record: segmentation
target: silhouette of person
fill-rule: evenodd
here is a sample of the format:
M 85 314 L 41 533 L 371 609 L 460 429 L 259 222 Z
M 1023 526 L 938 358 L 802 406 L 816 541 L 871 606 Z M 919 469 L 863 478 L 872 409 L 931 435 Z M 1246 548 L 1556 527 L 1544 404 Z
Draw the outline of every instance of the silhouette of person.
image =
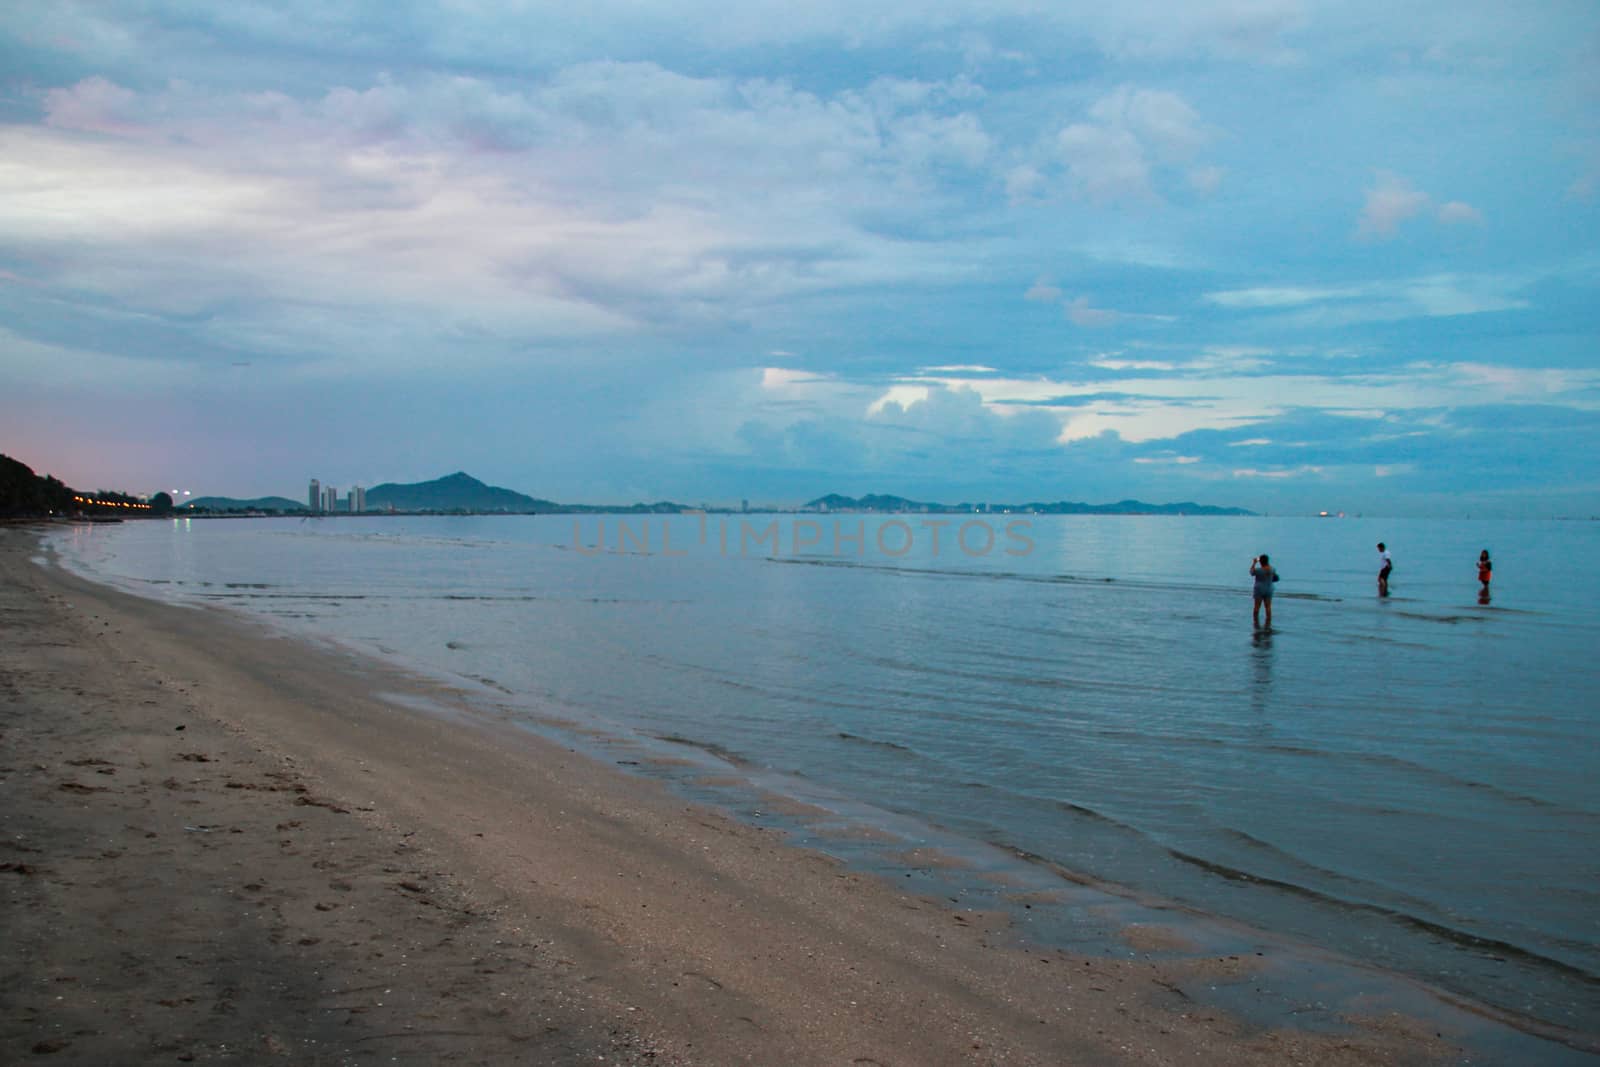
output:
M 1253 559 L 1249 572 L 1254 579 L 1253 594 L 1253 624 L 1258 627 L 1262 624 L 1260 617 L 1263 605 L 1265 605 L 1266 627 L 1270 629 L 1272 622 L 1272 610 L 1273 584 L 1279 580 L 1278 572 L 1270 564 L 1268 555 L 1264 553 Z

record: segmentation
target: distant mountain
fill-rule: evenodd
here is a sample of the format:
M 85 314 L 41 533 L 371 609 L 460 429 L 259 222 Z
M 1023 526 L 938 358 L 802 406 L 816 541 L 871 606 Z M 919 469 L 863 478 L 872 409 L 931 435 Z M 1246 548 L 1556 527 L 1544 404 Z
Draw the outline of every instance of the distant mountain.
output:
M 1253 516 L 1254 512 L 1244 508 L 1203 505 L 1191 502 L 1152 504 L 1130 499 L 1111 504 L 1093 505 L 1073 502 L 1033 503 L 1021 505 L 1002 505 L 1013 511 L 1030 511 L 1042 514 L 1175 515 L 1218 516 Z
M 953 505 L 915 501 L 893 495 L 871 494 L 858 498 L 829 494 L 806 503 L 801 510 L 822 511 L 969 513 L 984 509 L 991 513 L 999 512 L 1053 514 L 1247 516 L 1256 514 L 1244 508 L 1201 505 L 1192 502 L 1151 504 L 1136 500 L 1127 500 L 1101 505 L 1062 501 L 1051 503 L 1036 502 L 1023 504 L 999 503 L 976 504 L 965 502 Z
M 438 479 L 416 483 L 383 483 L 366 491 L 366 511 L 534 514 L 671 514 L 700 510 L 666 500 L 623 505 L 563 504 L 487 484 L 460 471 Z M 1050 503 L 943 503 L 920 501 L 889 494 L 870 494 L 857 498 L 830 493 L 802 505 L 799 511 L 956 514 L 987 513 L 1184 515 L 1207 516 L 1247 516 L 1255 513 L 1241 508 L 1182 503 L 1152 504 L 1132 499 L 1101 505 L 1062 501 Z M 309 510 L 304 503 L 279 496 L 250 499 L 205 496 L 186 503 L 178 509 L 218 513 L 262 511 L 304 513 Z
M 686 512 L 697 512 L 705 509 L 683 505 L 670 501 L 659 501 L 652 503 L 638 502 L 628 505 L 609 505 L 555 504 L 550 506 L 563 513 L 584 514 L 680 514 Z
M 957 510 L 971 510 L 967 505 L 952 506 L 943 504 L 920 502 L 893 495 L 871 494 L 856 499 L 838 494 L 829 494 L 803 505 L 803 510 L 906 512 L 945 512 Z
M 366 504 L 369 511 L 393 508 L 398 511 L 459 511 L 520 513 L 551 512 L 560 510 L 560 506 L 548 500 L 533 498 L 509 489 L 489 486 L 462 471 L 431 481 L 407 484 L 385 483 L 366 490 Z
M 213 496 L 206 496 L 186 501 L 176 510 L 188 510 L 218 512 L 293 511 L 307 511 L 307 504 L 279 496 L 272 496 L 250 499 L 241 499 Z

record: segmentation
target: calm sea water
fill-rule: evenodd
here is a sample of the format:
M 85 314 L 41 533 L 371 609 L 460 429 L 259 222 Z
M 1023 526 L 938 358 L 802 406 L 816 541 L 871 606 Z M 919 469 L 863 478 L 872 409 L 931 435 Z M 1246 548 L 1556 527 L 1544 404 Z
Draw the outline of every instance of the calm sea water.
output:
M 482 684 L 515 713 L 694 743 L 775 776 L 1028 854 L 1146 894 L 1308 939 L 1505 1009 L 1590 1035 L 1600 1028 L 1600 523 L 1020 516 L 905 517 L 787 516 L 363 518 L 152 522 L 73 528 L 57 540 L 69 566 L 151 596 L 221 604 Z M 1281 571 L 1272 632 L 1251 627 L 1248 566 L 1264 550 Z M 1375 597 L 1376 542 L 1384 539 L 1397 560 L 1389 598 Z M 1480 604 L 1475 559 L 1487 547 L 1496 561 L 1492 601 Z

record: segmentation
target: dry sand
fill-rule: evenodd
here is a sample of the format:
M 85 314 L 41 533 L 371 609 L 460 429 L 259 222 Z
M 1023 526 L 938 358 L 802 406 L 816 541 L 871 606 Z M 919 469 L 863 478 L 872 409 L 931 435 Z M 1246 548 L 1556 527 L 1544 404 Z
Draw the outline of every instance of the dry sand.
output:
M 1389 1016 L 1335 1036 L 1249 1027 L 1191 999 L 1184 987 L 1206 980 L 1205 961 L 1100 960 L 1012 945 L 1001 917 L 963 915 L 671 795 L 667 790 L 475 713 L 460 694 L 385 666 L 287 639 L 225 613 L 141 601 L 29 561 L 38 551 L 33 533 L 0 530 L 0 1062 L 109 1064 L 218 1060 L 297 1063 L 1010 1064 L 1420 1064 L 1451 1052 L 1427 1030 Z

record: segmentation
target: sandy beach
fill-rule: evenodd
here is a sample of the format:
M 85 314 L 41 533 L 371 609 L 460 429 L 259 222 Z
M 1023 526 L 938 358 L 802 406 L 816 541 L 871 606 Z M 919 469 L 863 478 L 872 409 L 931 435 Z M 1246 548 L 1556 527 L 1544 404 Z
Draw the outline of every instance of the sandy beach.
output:
M 0 935 L 0 1061 L 101 1064 L 209 1061 L 312 1063 L 957 1064 L 1417 1064 L 1455 1058 L 1431 1027 L 1392 1015 L 1356 1019 L 1339 1035 L 1246 1025 L 1185 992 L 1250 964 L 1236 959 L 1083 958 L 1017 943 L 1001 917 L 965 914 L 787 844 L 780 833 L 746 825 L 476 711 L 466 695 L 385 665 L 285 638 L 236 616 L 139 600 L 38 563 L 35 531 L 0 528 Z

